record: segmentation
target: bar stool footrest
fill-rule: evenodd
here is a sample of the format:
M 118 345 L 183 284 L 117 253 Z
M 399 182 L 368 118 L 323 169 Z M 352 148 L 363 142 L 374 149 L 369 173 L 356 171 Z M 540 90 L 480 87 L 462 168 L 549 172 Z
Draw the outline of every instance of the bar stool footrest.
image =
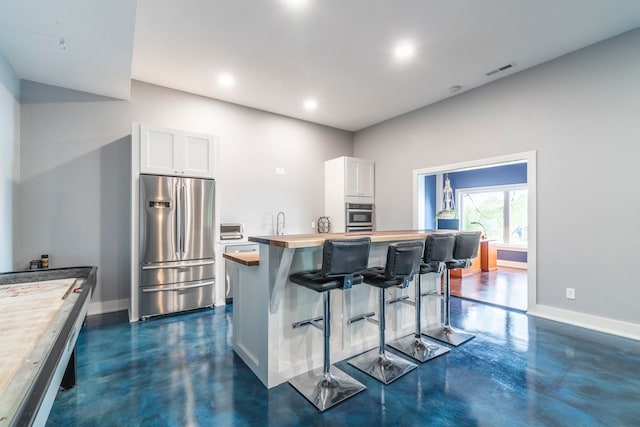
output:
M 288 383 L 292 386 L 320 411 L 323 411 L 366 389 L 364 385 L 348 375 L 341 370 L 332 365 L 328 374 L 324 373 L 322 368 L 315 369 L 311 371 L 306 372 L 291 379 Z
M 379 323 L 377 319 L 373 319 L 376 313 L 374 312 L 370 312 L 360 315 L 356 316 L 348 320 L 348 324 L 350 325 L 354 323 L 359 321 L 366 320 L 371 322 L 375 324 Z
M 324 317 L 322 316 L 312 318 L 296 322 L 292 324 L 292 329 L 296 329 L 302 327 L 310 325 L 315 327 L 321 330 L 323 329 L 323 325 Z
M 441 298 L 443 298 L 443 294 L 441 293 L 436 290 L 432 291 L 429 291 L 421 293 L 421 297 L 425 297 L 426 296 L 431 297 L 435 296 Z
M 380 354 L 379 349 L 375 348 L 350 360 L 348 363 L 353 366 L 371 376 L 384 384 L 388 384 L 404 375 L 417 367 L 417 365 L 400 357 L 386 353 Z
M 412 358 L 421 362 L 425 362 L 447 353 L 450 352 L 450 349 L 438 344 L 433 341 L 425 339 L 421 337 L 416 337 L 415 333 L 401 338 L 388 344 L 391 347 Z
M 434 328 L 430 328 L 422 331 L 422 335 L 423 334 L 429 337 L 454 346 L 458 346 L 462 344 L 475 337 L 475 335 L 467 332 L 456 329 L 450 326 L 443 325 L 439 325 Z

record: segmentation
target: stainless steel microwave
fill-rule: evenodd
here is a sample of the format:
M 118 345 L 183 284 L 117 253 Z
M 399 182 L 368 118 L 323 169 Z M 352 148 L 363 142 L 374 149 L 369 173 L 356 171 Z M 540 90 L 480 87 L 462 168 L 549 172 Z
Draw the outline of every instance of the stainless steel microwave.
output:
M 219 230 L 220 234 L 220 240 L 240 240 L 244 239 L 244 225 L 241 223 L 222 223 Z
M 374 214 L 374 204 L 360 204 L 346 203 L 346 227 L 369 227 L 373 228 L 375 219 Z

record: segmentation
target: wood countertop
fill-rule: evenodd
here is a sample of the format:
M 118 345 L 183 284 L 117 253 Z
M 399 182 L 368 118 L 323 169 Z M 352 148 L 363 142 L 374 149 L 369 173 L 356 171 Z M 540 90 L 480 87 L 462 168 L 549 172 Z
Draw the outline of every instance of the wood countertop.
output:
M 234 262 L 236 262 L 246 266 L 255 266 L 259 265 L 259 251 L 251 251 L 249 252 L 243 252 L 223 253 L 223 257 Z
M 425 239 L 427 234 L 438 233 L 451 233 L 455 230 L 399 230 L 397 231 L 384 231 L 364 232 L 342 233 L 326 233 L 304 234 L 290 235 L 252 236 L 248 237 L 249 241 L 275 246 L 287 248 L 297 248 L 314 247 L 323 246 L 325 239 L 352 239 L 367 236 L 371 238 L 372 243 L 393 241 L 416 240 L 420 240 Z

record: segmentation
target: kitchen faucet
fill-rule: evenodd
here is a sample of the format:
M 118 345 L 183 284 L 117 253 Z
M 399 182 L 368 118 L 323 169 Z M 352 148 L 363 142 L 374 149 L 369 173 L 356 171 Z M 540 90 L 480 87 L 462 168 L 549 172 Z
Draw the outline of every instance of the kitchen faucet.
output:
M 285 216 L 284 212 L 280 211 L 279 213 L 278 211 L 276 222 L 277 222 L 276 227 L 276 234 L 278 235 L 282 235 L 284 234 L 285 220 Z
M 474 225 L 478 225 L 482 230 L 482 238 L 486 238 L 486 230 L 482 223 L 481 223 L 477 221 L 472 221 L 470 224 Z

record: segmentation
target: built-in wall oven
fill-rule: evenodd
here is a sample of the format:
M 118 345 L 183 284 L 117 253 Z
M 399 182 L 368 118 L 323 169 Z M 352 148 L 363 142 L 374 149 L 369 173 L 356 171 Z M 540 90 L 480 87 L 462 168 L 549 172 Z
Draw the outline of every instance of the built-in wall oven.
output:
M 373 231 L 375 227 L 375 212 L 373 204 L 366 204 L 346 203 L 346 232 L 369 231 Z

